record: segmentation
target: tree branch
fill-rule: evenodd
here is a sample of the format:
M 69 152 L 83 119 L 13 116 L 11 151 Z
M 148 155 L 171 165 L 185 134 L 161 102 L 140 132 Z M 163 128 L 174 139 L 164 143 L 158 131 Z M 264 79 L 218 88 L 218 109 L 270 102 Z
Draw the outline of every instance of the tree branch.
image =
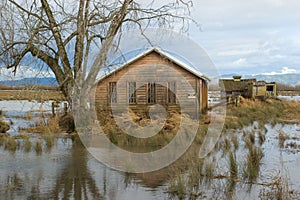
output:
M 58 60 L 52 57 L 45 52 L 32 45 L 31 44 L 28 48 L 29 52 L 31 52 L 32 55 L 37 57 L 47 64 L 54 73 L 56 77 L 59 84 L 61 84 L 64 80 L 66 77 L 64 74 L 64 73 L 58 63 Z
M 87 6 L 88 8 L 89 1 L 86 2 L 86 5 L 84 0 L 80 0 L 78 13 L 77 18 L 77 34 L 75 47 L 74 62 L 74 79 L 78 78 L 77 77 L 77 74 L 81 67 L 82 63 L 84 47 L 84 39 L 86 27 L 85 16 L 85 8 L 83 7 Z M 88 9 L 87 7 L 86 9 Z
M 89 88 L 93 87 L 97 75 L 101 67 L 106 60 L 107 54 L 109 51 L 114 38 L 121 26 L 126 16 L 129 5 L 134 1 L 132 0 L 124 0 L 124 2 L 120 9 L 119 8 L 118 14 L 115 15 L 114 19 L 113 19 L 109 28 L 106 36 L 102 44 L 102 48 L 101 48 L 100 52 L 94 62 L 83 87 L 84 91 L 86 88 L 89 92 Z
M 37 14 L 27 10 L 13 0 L 9 0 L 9 2 L 16 6 L 16 7 L 26 13 L 30 16 L 33 16 L 39 20 L 45 23 L 46 24 L 47 24 L 47 20 L 46 22 L 42 17 Z
M 72 76 L 72 72 L 70 64 L 64 44 L 62 40 L 61 34 L 54 17 L 50 7 L 47 1 L 48 0 L 41 0 L 42 5 L 45 10 L 47 16 L 49 21 L 51 30 L 56 41 L 57 46 L 58 50 L 58 55 L 61 57 L 62 63 L 65 73 L 69 74 L 69 76 Z

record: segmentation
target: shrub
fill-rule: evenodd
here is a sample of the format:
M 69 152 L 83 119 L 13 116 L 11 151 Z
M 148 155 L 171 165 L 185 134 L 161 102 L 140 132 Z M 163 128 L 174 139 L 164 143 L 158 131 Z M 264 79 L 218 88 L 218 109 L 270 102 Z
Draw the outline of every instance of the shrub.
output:
M 10 127 L 6 122 L 2 121 L 0 121 L 0 133 L 6 133 L 10 128 Z

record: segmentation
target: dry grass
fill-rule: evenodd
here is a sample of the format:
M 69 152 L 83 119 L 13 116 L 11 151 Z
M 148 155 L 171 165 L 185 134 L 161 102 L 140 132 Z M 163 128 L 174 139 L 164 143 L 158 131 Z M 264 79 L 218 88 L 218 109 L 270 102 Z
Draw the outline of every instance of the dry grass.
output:
M 259 175 L 260 169 L 261 159 L 262 159 L 264 155 L 262 150 L 261 147 L 257 147 L 253 145 L 248 147 L 248 154 L 246 155 L 246 159 L 244 167 L 244 171 L 243 175 L 245 179 L 247 179 L 252 182 L 256 180 Z M 251 141 L 250 144 L 252 144 Z
M 28 139 L 30 138 L 26 138 L 24 141 L 24 148 L 25 152 L 30 152 L 31 150 L 32 145 L 30 140 Z
M 27 131 L 25 132 L 32 133 L 50 134 L 56 133 L 60 133 L 61 131 L 60 127 L 59 126 L 59 117 L 57 116 L 53 117 L 51 117 L 47 119 L 45 118 L 41 118 L 37 119 L 37 120 L 33 126 L 26 128 L 20 128 L 20 130 Z
M 43 143 L 40 139 L 37 139 L 35 143 L 35 147 L 34 147 L 37 154 L 37 155 L 41 155 L 42 153 L 43 147 L 42 149 Z
M 300 123 L 300 111 L 299 113 L 300 102 L 298 101 L 283 101 L 284 105 L 284 111 L 282 117 L 281 115 L 279 121 L 280 121 L 284 123 Z
M 283 132 L 285 131 L 279 130 L 278 133 L 278 144 L 280 148 L 283 148 L 284 146 L 285 141 L 290 138 L 286 133 Z
M 4 146 L 6 151 L 7 150 L 14 152 L 16 151 L 18 146 L 19 146 L 19 144 L 15 139 L 14 137 L 6 137 L 5 144 Z
M 255 145 L 255 132 L 252 130 L 249 135 L 249 139 L 253 145 L 254 143 Z
M 265 142 L 266 138 L 264 134 L 261 130 L 257 130 L 259 131 L 257 132 L 260 145 L 261 145 Z
M 300 119 L 299 111 L 295 110 L 292 111 L 292 107 L 296 108 L 295 107 L 294 103 L 291 104 L 288 102 L 276 100 L 269 100 L 265 102 L 263 101 L 246 99 L 242 98 L 241 103 L 237 107 L 232 105 L 228 105 L 227 114 L 224 127 L 226 129 L 241 129 L 246 126 L 251 125 L 256 120 L 259 124 L 258 128 L 262 128 L 266 123 L 272 123 L 273 120 L 277 120 L 282 117 L 286 115 L 286 111 L 287 112 L 299 113 L 298 114 Z M 296 105 L 300 106 L 300 102 Z
M 49 150 L 53 147 L 55 140 L 53 139 L 55 139 L 53 135 L 48 134 L 44 136 L 44 141 L 45 139 L 47 149 Z
M 237 178 L 238 174 L 238 163 L 237 165 L 236 155 L 232 152 L 230 150 L 229 155 L 229 167 L 230 177 L 234 179 Z
M 40 101 L 55 100 L 59 100 L 61 101 L 65 99 L 60 91 L 50 90 L 1 90 L 0 95 L 0 100 L 35 100 Z
M 32 120 L 33 117 L 31 112 L 29 111 L 28 113 L 27 111 L 25 115 L 17 115 L 13 116 L 13 118 L 18 119 Z
M 300 195 L 300 193 L 297 191 L 291 189 L 291 186 L 289 182 L 288 181 L 289 178 L 286 176 L 278 174 L 279 175 L 274 176 L 273 179 L 273 183 L 266 185 L 260 190 L 259 198 L 263 200 L 267 200 L 272 199 L 280 200 L 299 199 Z
M 5 136 L 2 134 L 0 134 L 0 147 L 4 144 L 5 140 Z
M 129 135 L 119 128 L 114 119 L 111 113 L 107 112 L 98 112 L 98 119 L 100 119 L 100 124 L 104 132 L 112 143 L 116 144 L 122 148 L 128 150 L 132 152 L 145 152 L 154 151 L 160 149 L 171 141 L 177 133 L 180 125 L 182 116 L 176 112 L 171 112 L 168 116 L 164 125 L 162 129 L 158 131 L 158 133 L 151 137 L 147 138 L 137 138 Z M 123 124 L 129 126 L 131 121 L 135 122 L 139 126 L 143 127 L 152 123 L 157 123 L 155 118 L 152 122 L 149 117 L 142 113 L 136 113 L 131 111 L 129 116 L 121 114 L 117 117 L 121 119 Z M 197 142 L 201 142 L 202 138 L 198 138 Z M 190 132 L 188 131 L 189 127 L 187 127 L 186 133 Z M 191 119 L 191 126 L 193 122 Z
M 125 149 L 136 152 L 146 152 L 160 149 L 171 141 L 176 133 L 180 125 L 181 117 L 180 113 L 172 112 L 170 113 L 162 130 L 154 136 L 146 139 L 136 138 L 128 135 L 121 130 L 117 125 L 113 116 L 110 112 L 100 111 L 100 109 L 97 113 L 102 128 L 112 142 Z M 230 105 L 228 105 L 227 116 L 225 121 L 224 130 L 228 132 L 231 130 L 241 129 L 246 126 L 250 125 L 255 121 L 259 122 L 256 129 L 263 130 L 266 123 L 275 121 L 293 108 L 295 113 L 295 103 L 286 105 L 287 102 L 276 100 L 268 100 L 264 102 L 257 100 L 242 99 L 238 107 Z M 132 121 L 141 126 L 149 125 L 150 121 L 149 117 L 144 112 L 138 113 L 130 111 L 129 116 L 119 116 L 126 122 L 125 120 Z M 253 130 L 249 134 L 249 140 L 255 145 L 256 136 L 260 145 L 265 141 L 264 133 Z M 231 145 L 228 138 L 224 140 L 225 144 L 224 148 L 225 152 L 229 149 Z M 239 145 L 236 137 L 232 137 L 232 142 L 235 149 L 237 149 Z M 201 144 L 205 135 L 197 136 L 195 140 L 198 144 Z M 204 123 L 200 123 L 199 129 L 205 130 L 208 126 Z M 208 119 L 203 119 L 202 122 L 209 121 L 209 116 Z M 291 109 L 286 109 L 288 107 Z
M 239 146 L 239 143 L 237 135 L 236 136 L 235 134 L 231 136 L 231 140 L 233 144 L 235 150 L 238 150 Z
M 169 193 L 174 195 L 175 196 L 179 199 L 185 199 L 185 198 L 187 194 L 187 188 L 185 184 L 186 182 L 185 177 L 181 174 L 177 174 L 174 179 L 171 180 L 170 185 L 168 191 Z

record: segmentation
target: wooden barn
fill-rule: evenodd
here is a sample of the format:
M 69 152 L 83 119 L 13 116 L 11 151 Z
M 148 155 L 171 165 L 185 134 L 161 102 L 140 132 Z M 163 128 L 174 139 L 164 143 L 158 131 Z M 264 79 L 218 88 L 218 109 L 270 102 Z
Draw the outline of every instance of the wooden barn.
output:
M 102 110 L 109 110 L 113 108 L 115 110 L 123 106 L 127 107 L 136 112 L 147 112 L 150 105 L 158 104 L 162 106 L 168 111 L 182 111 L 182 106 L 200 114 L 207 111 L 208 105 L 208 99 L 207 86 L 209 79 L 198 71 L 185 60 L 173 54 L 157 48 L 152 48 L 141 52 L 129 59 L 124 63 L 119 65 L 112 69 L 108 70 L 103 74 L 98 83 L 96 90 L 96 106 Z
M 270 82 L 270 83 L 263 81 L 258 81 L 255 79 L 241 79 L 241 76 L 233 76 L 233 79 L 220 79 L 219 81 L 221 85 L 222 83 L 224 87 L 224 91 L 222 91 L 222 96 L 228 98 L 228 97 L 240 95 L 246 98 L 261 99 L 271 98 L 275 98 L 277 95 L 277 90 L 276 83 L 274 82 Z
M 270 83 L 263 81 L 259 81 L 251 83 L 248 86 L 248 90 L 249 92 L 247 97 L 250 98 L 257 98 L 261 99 L 270 98 L 275 98 L 277 95 L 277 90 L 276 83 L 274 82 L 268 82 Z

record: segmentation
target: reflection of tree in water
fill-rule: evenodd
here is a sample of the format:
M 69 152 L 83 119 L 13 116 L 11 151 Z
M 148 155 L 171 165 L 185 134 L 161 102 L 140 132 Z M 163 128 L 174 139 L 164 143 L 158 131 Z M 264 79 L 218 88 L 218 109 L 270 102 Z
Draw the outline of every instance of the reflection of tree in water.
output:
M 88 168 L 87 163 L 87 152 L 81 144 L 77 144 L 72 147 L 71 159 L 67 166 L 63 170 L 57 178 L 56 183 L 52 192 L 49 196 L 51 196 L 55 199 L 71 199 L 69 198 L 76 199 L 103 199 L 103 195 L 100 194 L 99 190 L 95 181 Z
M 5 199 L 28 199 L 32 200 L 37 199 L 73 199 L 77 200 L 84 199 L 103 199 L 103 196 L 100 192 L 95 180 L 95 176 L 92 175 L 88 165 L 88 157 L 86 149 L 82 145 L 75 142 L 70 150 L 70 155 L 62 160 L 58 161 L 65 163 L 63 168 L 59 169 L 59 173 L 53 178 L 54 182 L 46 180 L 45 179 L 47 171 L 40 171 L 39 168 L 32 168 L 33 177 L 25 173 L 23 178 L 22 170 L 21 172 L 11 175 L 7 175 L 7 179 L 0 182 L 0 199 L 4 198 Z M 52 164 L 52 162 L 48 162 L 44 165 Z M 5 184 L 3 188 L 1 188 L 1 184 Z M 105 177 L 102 181 L 106 182 Z M 104 193 L 106 192 L 104 187 Z
M 21 192 L 21 189 L 22 181 L 17 174 L 15 174 L 11 176 L 7 176 L 6 180 L 4 181 L 6 185 L 5 188 L 2 188 L 0 187 L 0 200 L 3 196 L 7 199 L 14 199 L 14 194 L 9 191 L 14 190 L 17 192 Z M 3 193 L 2 195 L 1 193 L 2 191 Z

